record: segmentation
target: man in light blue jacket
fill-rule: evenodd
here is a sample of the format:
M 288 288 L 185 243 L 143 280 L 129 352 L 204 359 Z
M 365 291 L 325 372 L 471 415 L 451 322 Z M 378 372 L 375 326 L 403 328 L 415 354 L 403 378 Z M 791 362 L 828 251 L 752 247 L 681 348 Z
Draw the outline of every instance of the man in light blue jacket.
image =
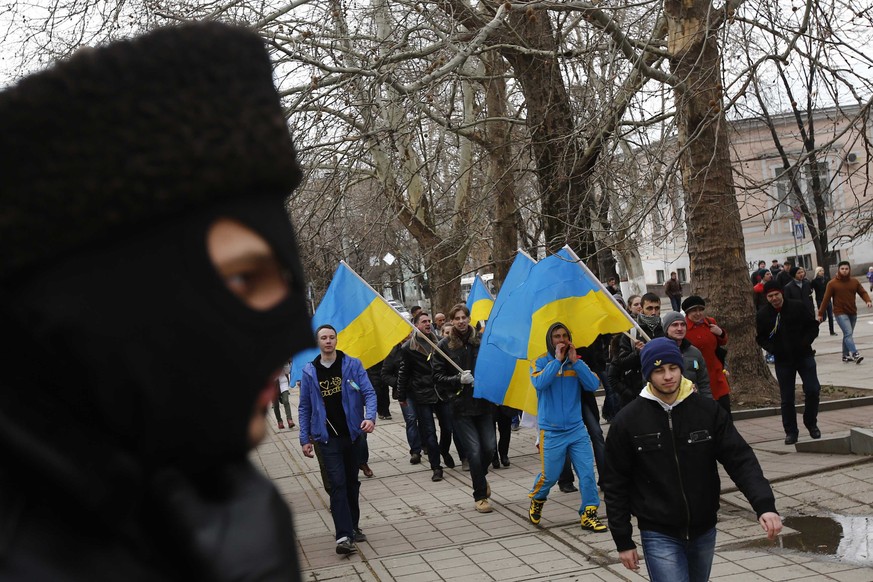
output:
M 568 454 L 579 478 L 582 502 L 579 511 L 582 529 L 602 533 L 608 528 L 598 519 L 597 512 L 600 503 L 594 473 L 594 463 L 591 442 L 582 417 L 581 396 L 583 389 L 593 393 L 599 386 L 599 379 L 578 356 L 569 331 L 564 324 L 557 322 L 549 328 L 546 337 L 548 353 L 537 360 L 532 376 L 532 382 L 536 390 L 538 399 L 538 420 L 540 431 L 540 452 L 543 471 L 537 476 L 529 495 L 531 502 L 528 519 L 536 526 L 540 523 L 543 506 L 553 485 L 557 482 Z
M 375 392 L 360 361 L 336 349 L 337 337 L 336 331 L 331 325 L 323 325 L 315 331 L 320 354 L 303 368 L 299 408 L 300 440 L 304 455 L 310 458 L 314 456 L 314 446 L 318 445 L 330 485 L 330 505 L 335 527 L 338 554 L 349 554 L 356 551 L 355 542 L 366 542 L 366 537 L 360 529 L 359 489 L 358 470 L 366 433 L 374 432 L 377 404 Z

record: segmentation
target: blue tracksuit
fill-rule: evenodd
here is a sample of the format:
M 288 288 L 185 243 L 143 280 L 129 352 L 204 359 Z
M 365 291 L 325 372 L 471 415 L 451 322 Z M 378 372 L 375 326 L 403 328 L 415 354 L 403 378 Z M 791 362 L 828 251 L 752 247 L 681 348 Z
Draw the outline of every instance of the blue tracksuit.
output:
M 551 487 L 557 482 L 568 453 L 580 481 L 581 500 L 580 515 L 584 512 L 586 506 L 600 506 L 594 474 L 594 463 L 590 438 L 584 424 L 581 411 L 581 390 L 595 391 L 600 382 L 583 361 L 579 360 L 572 364 L 559 361 L 549 354 L 538 359 L 531 379 L 538 395 L 538 422 L 540 430 L 541 473 L 537 476 L 529 496 L 538 500 L 546 500 Z

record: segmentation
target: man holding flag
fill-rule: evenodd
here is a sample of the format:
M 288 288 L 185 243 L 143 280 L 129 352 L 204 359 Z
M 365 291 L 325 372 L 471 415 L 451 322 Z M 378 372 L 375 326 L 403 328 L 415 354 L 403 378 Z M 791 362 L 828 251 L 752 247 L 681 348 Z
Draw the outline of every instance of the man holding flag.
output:
M 582 390 L 593 392 L 599 387 L 599 380 L 577 354 L 570 332 L 563 323 L 557 322 L 549 327 L 546 336 L 547 354 L 537 360 L 532 377 L 538 400 L 538 421 L 540 429 L 540 450 L 542 469 L 535 481 L 529 496 L 531 500 L 528 519 L 535 525 L 540 524 L 542 510 L 551 488 L 557 481 L 568 455 L 579 478 L 582 502 L 579 511 L 582 529 L 603 533 L 607 528 L 596 515 L 600 502 L 594 475 L 591 441 L 582 418 L 581 398 Z

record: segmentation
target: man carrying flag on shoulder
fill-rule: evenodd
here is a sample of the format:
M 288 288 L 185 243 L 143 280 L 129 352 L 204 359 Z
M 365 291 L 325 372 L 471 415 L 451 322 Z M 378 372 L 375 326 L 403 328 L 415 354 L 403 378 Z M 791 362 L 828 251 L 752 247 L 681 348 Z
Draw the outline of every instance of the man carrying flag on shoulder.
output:
M 365 444 L 365 433 L 372 433 L 375 426 L 377 403 L 375 392 L 360 361 L 336 349 L 337 334 L 334 326 L 323 324 L 315 331 L 320 354 L 303 368 L 298 418 L 300 425 L 300 441 L 304 455 L 310 458 L 314 457 L 314 445 L 318 445 L 330 483 L 330 508 L 336 531 L 336 553 L 349 554 L 356 551 L 355 542 L 366 542 L 366 537 L 359 528 L 359 482 L 358 477 L 361 449 Z
M 591 441 L 582 417 L 581 397 L 583 389 L 592 393 L 599 387 L 599 380 L 578 356 L 569 331 L 563 323 L 556 322 L 547 330 L 546 341 L 548 353 L 537 360 L 532 377 L 538 400 L 538 421 L 540 429 L 540 450 L 542 469 L 535 481 L 529 496 L 531 500 L 529 519 L 534 525 L 540 524 L 543 507 L 552 486 L 557 482 L 568 454 L 580 481 L 582 503 L 579 509 L 582 529 L 603 533 L 608 528 L 598 519 L 597 512 L 600 502 L 595 481 Z

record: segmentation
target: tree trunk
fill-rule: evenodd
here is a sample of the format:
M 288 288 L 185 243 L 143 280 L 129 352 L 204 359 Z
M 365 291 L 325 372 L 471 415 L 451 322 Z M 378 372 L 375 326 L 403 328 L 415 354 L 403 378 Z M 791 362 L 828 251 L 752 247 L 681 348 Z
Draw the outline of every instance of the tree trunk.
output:
M 582 258 L 593 256 L 594 250 L 588 219 L 590 212 L 579 212 L 580 206 L 587 206 L 586 176 L 576 168 L 582 154 L 574 128 L 572 108 L 556 56 L 557 48 L 553 27 L 547 14 L 513 10 L 506 20 L 513 32 L 539 54 L 525 54 L 512 50 L 506 50 L 502 53 L 512 66 L 525 98 L 531 149 L 533 153 L 541 196 L 541 209 L 547 250 L 555 251 L 569 243 Z
M 494 193 L 495 202 L 493 232 L 492 258 L 495 268 L 495 282 L 498 288 L 506 277 L 518 246 L 518 212 L 515 191 L 515 169 L 512 160 L 511 124 L 507 121 L 507 105 L 506 84 L 503 77 L 507 69 L 505 62 L 501 56 L 485 52 L 483 58 L 487 80 L 485 84 L 487 114 L 490 119 L 486 128 L 488 165 L 488 182 Z
M 675 89 L 681 171 L 686 200 L 692 292 L 706 299 L 709 311 L 729 333 L 728 358 L 733 401 L 758 404 L 778 402 L 778 387 L 756 343 L 752 292 L 749 286 L 742 229 L 733 180 L 728 129 L 723 110 L 717 24 L 710 21 L 719 14 L 709 0 L 665 0 L 665 13 L 668 19 L 668 45 L 673 73 L 682 82 Z

